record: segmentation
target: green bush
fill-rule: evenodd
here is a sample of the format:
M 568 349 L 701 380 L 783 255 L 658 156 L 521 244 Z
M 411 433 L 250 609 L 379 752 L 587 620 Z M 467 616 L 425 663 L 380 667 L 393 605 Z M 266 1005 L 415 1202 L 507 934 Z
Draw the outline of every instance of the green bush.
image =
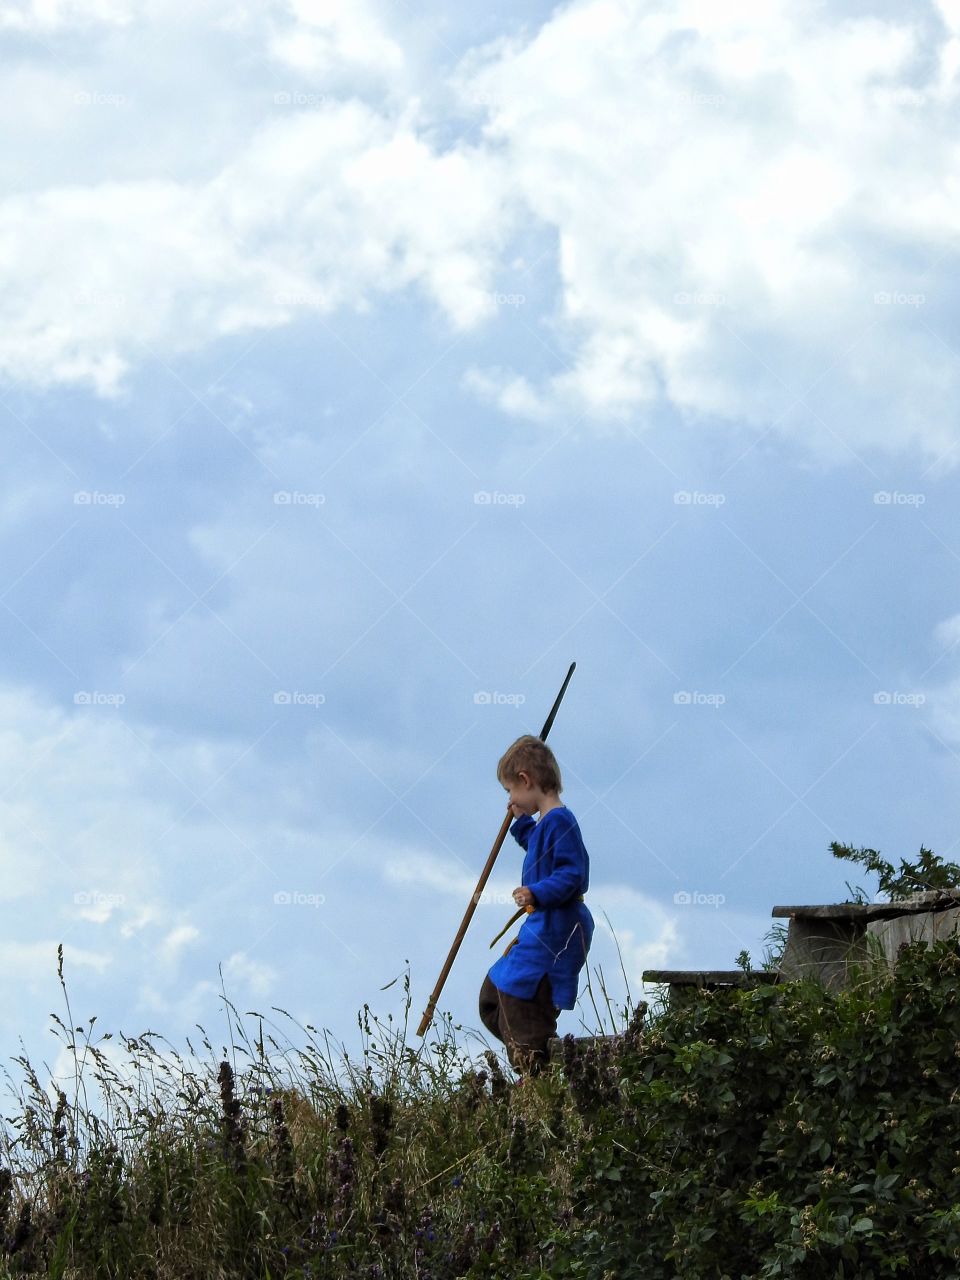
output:
M 570 1229 L 551 1234 L 557 1275 L 629 1278 L 744 1277 L 956 1277 L 960 1255 L 960 954 L 956 938 L 929 948 L 917 943 L 904 948 L 890 980 L 866 974 L 855 988 L 834 995 L 811 981 L 703 994 L 698 1002 L 664 1014 L 635 1050 L 617 1057 L 618 1096 L 590 1113 L 589 1131 L 578 1155 L 573 1182 L 579 1189 Z

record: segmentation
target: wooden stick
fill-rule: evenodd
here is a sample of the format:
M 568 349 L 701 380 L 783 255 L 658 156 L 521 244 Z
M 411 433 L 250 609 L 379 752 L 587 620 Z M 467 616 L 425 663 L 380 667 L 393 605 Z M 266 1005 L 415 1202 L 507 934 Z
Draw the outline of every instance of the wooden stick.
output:
M 525 914 L 532 914 L 535 909 L 533 906 L 529 905 L 524 907 L 519 908 L 498 933 L 491 942 L 488 949 L 492 949 L 518 920 Z
M 473 895 L 470 900 L 459 928 L 417 1031 L 422 1038 L 432 1021 L 435 1012 L 436 1004 L 459 949 L 500 850 L 513 820 L 513 814 L 508 811 L 488 857 Z
M 432 1022 L 439 997 L 496 860 L 513 820 L 509 807 L 470 901 L 417 1030 L 417 1034 L 422 1037 Z M 545 741 L 555 718 L 561 702 L 576 666 L 573 661 L 539 737 Z

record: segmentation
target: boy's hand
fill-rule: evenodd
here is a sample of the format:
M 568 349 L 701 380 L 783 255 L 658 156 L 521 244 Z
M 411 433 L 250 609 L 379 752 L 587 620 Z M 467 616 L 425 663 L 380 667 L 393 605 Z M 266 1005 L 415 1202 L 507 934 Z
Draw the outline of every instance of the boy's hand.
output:
M 536 906 L 536 902 L 535 898 L 531 891 L 526 887 L 522 886 L 517 888 L 513 892 L 513 898 L 518 907 Z

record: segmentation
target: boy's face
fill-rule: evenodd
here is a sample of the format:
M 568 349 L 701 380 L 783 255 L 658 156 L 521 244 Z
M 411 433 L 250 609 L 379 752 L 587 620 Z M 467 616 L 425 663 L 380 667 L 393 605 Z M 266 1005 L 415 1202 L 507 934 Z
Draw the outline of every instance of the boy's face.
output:
M 521 772 L 516 779 L 504 785 L 508 795 L 508 804 L 514 816 L 518 817 L 524 815 L 531 816 L 539 811 L 543 798 L 543 793 L 540 787 L 535 784 L 526 772 Z

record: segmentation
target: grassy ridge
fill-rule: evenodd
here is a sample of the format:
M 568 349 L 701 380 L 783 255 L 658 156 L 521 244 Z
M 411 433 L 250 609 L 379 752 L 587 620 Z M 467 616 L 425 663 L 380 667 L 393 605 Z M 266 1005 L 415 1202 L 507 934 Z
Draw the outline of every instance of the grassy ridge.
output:
M 903 949 L 895 973 L 865 972 L 852 990 L 834 995 L 806 982 L 703 995 L 689 1006 L 661 1010 L 645 1024 L 623 1009 L 617 1040 L 564 1043 L 564 1061 L 543 1078 L 514 1085 L 493 1054 L 472 1061 L 447 1019 L 429 1050 L 406 1047 L 406 1028 L 362 1014 L 363 1052 L 357 1063 L 336 1054 L 327 1037 L 305 1027 L 297 1049 L 267 1023 L 236 1020 L 236 1041 L 225 1059 L 204 1039 L 202 1052 L 182 1056 L 153 1035 L 115 1044 L 68 1019 L 59 1025 L 78 1065 L 72 1089 L 55 1094 L 45 1088 L 25 1058 L 0 1161 L 0 1274 L 197 1280 L 221 1277 L 587 1278 L 591 1280 L 801 1277 L 958 1277 L 960 1270 L 960 946 L 954 941 Z

